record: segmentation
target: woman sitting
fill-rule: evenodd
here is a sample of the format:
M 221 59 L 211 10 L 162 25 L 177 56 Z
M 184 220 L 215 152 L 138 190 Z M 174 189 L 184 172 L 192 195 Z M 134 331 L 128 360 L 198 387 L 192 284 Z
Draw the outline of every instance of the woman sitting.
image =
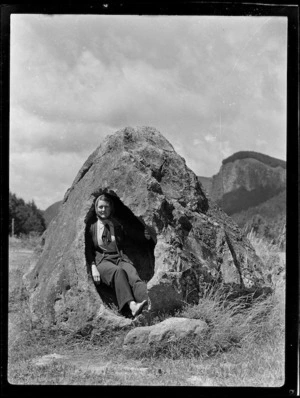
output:
M 146 226 L 143 234 L 129 227 L 125 230 L 121 224 L 113 217 L 114 211 L 114 203 L 110 196 L 106 194 L 101 194 L 97 199 L 95 203 L 95 210 L 97 218 L 90 226 L 87 232 L 86 242 L 87 248 L 86 253 L 87 257 L 87 261 L 90 266 L 93 279 L 96 284 L 100 284 L 100 281 L 114 289 L 116 297 L 119 311 L 123 314 L 129 308 L 133 317 L 138 316 L 147 305 L 148 298 L 146 283 L 141 280 L 135 268 L 130 260 L 122 251 L 122 244 L 125 238 L 129 237 L 137 243 L 144 243 L 151 238 L 148 228 Z

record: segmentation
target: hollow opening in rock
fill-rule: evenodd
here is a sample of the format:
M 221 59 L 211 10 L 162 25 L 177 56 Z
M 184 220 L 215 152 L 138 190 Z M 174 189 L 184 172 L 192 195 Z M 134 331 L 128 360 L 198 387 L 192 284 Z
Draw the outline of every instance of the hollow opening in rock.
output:
M 154 276 L 155 258 L 154 253 L 155 243 L 153 239 L 147 240 L 137 242 L 127 236 L 126 236 L 122 245 L 123 252 L 131 260 L 141 279 L 147 283 Z M 95 199 L 86 217 L 86 237 L 89 232 L 92 224 L 97 220 L 96 213 L 94 208 L 96 199 L 100 194 L 104 193 L 112 199 L 114 206 L 113 218 L 117 220 L 122 226 L 125 232 L 129 228 L 142 237 L 144 236 L 144 231 L 145 227 L 143 221 L 134 215 L 132 211 L 125 205 L 115 193 L 114 191 L 106 189 L 102 189 L 94 193 Z M 98 292 L 104 304 L 110 307 L 117 306 L 116 296 L 112 288 L 102 283 L 99 285 L 95 285 Z

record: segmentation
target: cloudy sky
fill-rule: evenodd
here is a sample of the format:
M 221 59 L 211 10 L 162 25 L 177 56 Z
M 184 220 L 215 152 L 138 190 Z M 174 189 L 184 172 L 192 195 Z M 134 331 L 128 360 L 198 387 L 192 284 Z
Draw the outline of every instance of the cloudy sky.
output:
M 154 126 L 172 143 L 177 152 L 186 159 L 187 164 L 197 175 L 210 177 L 218 172 L 222 159 L 240 150 L 252 150 L 282 159 L 286 159 L 286 105 L 287 21 L 286 17 L 132 16 L 84 15 L 55 15 L 13 14 L 11 21 L 10 107 L 10 190 L 27 201 L 34 200 L 39 208 L 43 210 L 63 197 L 85 160 L 107 135 L 127 126 Z

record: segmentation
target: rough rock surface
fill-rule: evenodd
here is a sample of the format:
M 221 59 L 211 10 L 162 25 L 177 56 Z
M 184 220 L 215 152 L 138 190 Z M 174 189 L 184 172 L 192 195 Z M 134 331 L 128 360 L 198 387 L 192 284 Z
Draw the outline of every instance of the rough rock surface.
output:
M 124 340 L 124 348 L 130 348 L 131 346 L 140 347 L 150 345 L 154 343 L 169 342 L 175 342 L 188 337 L 200 336 L 208 330 L 208 326 L 204 321 L 179 317 L 175 318 L 169 318 L 157 324 L 151 326 L 137 327 L 128 332 Z
M 171 145 L 157 130 L 148 127 L 136 128 L 125 128 L 106 138 L 98 148 L 92 153 L 78 173 L 71 187 L 66 193 L 58 214 L 51 222 L 44 236 L 44 247 L 38 262 L 25 277 L 27 287 L 30 293 L 30 305 L 33 321 L 45 325 L 55 324 L 72 328 L 96 327 L 99 323 L 99 310 L 103 302 L 109 302 L 103 288 L 97 291 L 86 263 L 85 246 L 86 226 L 93 215 L 95 198 L 105 190 L 115 195 L 116 215 L 123 218 L 124 224 L 129 223 L 142 231 L 146 222 L 156 234 L 156 244 L 152 241 L 134 248 L 128 246 L 128 255 L 134 262 L 141 277 L 148 282 L 148 289 L 152 311 L 169 311 L 179 307 L 185 302 L 197 302 L 205 285 L 214 282 L 233 287 L 237 291 L 248 291 L 259 290 L 265 286 L 261 270 L 262 264 L 249 242 L 231 219 L 206 197 L 196 176 L 186 165 L 185 160 L 176 153 Z
M 43 213 L 44 218 L 45 220 L 46 226 L 47 228 L 53 218 L 57 215 L 60 209 L 60 207 L 62 203 L 62 201 L 59 201 L 54 203 L 46 209 Z

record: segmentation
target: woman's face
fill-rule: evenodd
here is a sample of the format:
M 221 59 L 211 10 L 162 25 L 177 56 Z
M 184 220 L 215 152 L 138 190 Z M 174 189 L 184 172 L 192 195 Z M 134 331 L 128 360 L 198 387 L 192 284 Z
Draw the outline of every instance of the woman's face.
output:
M 98 216 L 102 219 L 104 219 L 109 218 L 109 217 L 111 213 L 111 207 L 110 203 L 104 200 L 99 200 L 96 207 Z

